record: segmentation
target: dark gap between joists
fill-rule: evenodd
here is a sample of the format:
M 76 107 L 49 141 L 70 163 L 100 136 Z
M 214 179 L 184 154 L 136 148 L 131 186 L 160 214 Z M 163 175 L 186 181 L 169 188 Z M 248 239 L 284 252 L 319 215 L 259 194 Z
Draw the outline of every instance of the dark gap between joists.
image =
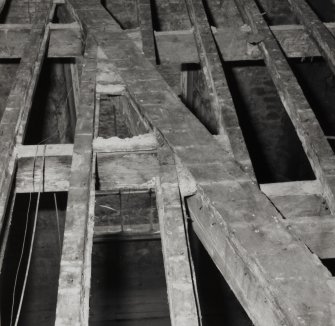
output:
M 289 60 L 291 67 L 295 74 L 304 93 L 304 94 L 316 116 L 325 135 L 328 136 L 328 140 L 334 151 L 335 149 L 335 113 L 334 109 L 335 97 L 335 77 L 324 60 L 320 58 L 307 58 L 304 60 Z
M 327 259 L 321 259 L 322 264 L 327 268 L 334 278 L 335 274 L 335 258 L 329 258 Z
M 69 71 L 71 64 L 75 64 L 75 60 L 71 59 L 46 59 L 43 65 L 37 86 L 30 115 L 27 126 L 26 133 L 24 140 L 24 145 L 44 144 L 73 143 L 76 120 L 76 116 L 73 97 L 74 88 Z
M 209 3 L 212 2 L 209 0 L 202 0 L 202 3 L 206 13 L 208 22 L 210 25 L 211 26 L 217 27 L 217 25 L 215 21 L 214 16 Z
M 217 120 L 217 116 L 215 114 L 210 102 L 210 96 L 203 72 L 198 64 L 182 64 L 182 92 L 181 99 L 188 108 L 199 120 L 207 129 L 211 134 L 216 135 L 218 134 Z
M 30 267 L 18 325 L 39 325 L 48 326 L 54 325 L 61 254 L 61 246 L 63 238 L 67 197 L 67 193 L 56 193 L 58 218 L 56 213 L 54 193 L 42 193 L 40 199 Z M 16 286 L 13 314 L 14 322 L 20 299 L 27 266 L 29 248 L 31 245 L 37 197 L 36 193 L 31 195 L 31 202 L 29 194 L 17 194 L 14 206 L 7 245 L 5 251 L 3 267 L 0 278 L 0 289 L 1 325 L 9 325 L 13 300 L 13 292 L 16 275 L 18 275 Z M 25 230 L 27 230 L 26 237 L 25 249 L 22 251 Z M 30 201 L 30 212 L 26 229 L 27 213 Z M 21 252 L 23 252 L 20 269 L 18 269 Z
M 113 193 L 96 196 L 95 213 L 95 242 L 97 239 L 104 240 L 118 238 L 136 237 L 136 235 L 144 234 L 148 237 L 159 234 L 158 219 L 158 214 L 156 204 L 156 199 L 155 192 L 150 190 L 143 192 L 133 192 L 124 190 L 124 191 L 117 193 Z
M 335 2 L 332 0 L 321 0 L 323 1 L 317 0 L 306 0 L 306 1 L 310 6 L 323 22 L 334 22 L 335 20 Z
M 75 20 L 65 5 L 58 4 L 56 8 L 55 15 L 54 15 L 52 23 L 66 24 L 75 22 Z
M 189 230 L 189 236 L 191 249 L 191 253 L 194 263 L 195 271 L 195 275 L 197 283 L 199 300 L 203 326 L 219 326 L 223 325 L 228 326 L 252 326 L 253 324 L 244 310 L 243 306 L 239 302 L 222 275 L 215 265 L 193 230 L 190 223 Z
M 229 87 L 233 98 L 239 121 L 250 156 L 255 171 L 256 177 L 259 183 L 269 183 L 293 181 L 314 180 L 315 176 L 294 127 L 281 102 L 276 89 L 263 63 L 255 63 L 254 65 L 244 66 L 240 66 L 232 64 L 225 64 L 225 70 Z
M 251 0 L 255 1 L 261 13 L 263 13 L 264 17 L 266 21 L 269 25 L 284 25 L 297 24 L 297 20 L 294 15 L 287 0 L 275 1 L 277 0 Z
M 133 136 L 131 132 L 129 127 L 129 123 L 127 123 L 127 116 L 125 115 L 124 106 L 129 106 L 128 100 L 123 96 L 108 96 L 106 95 L 101 97 L 100 101 L 99 124 L 98 136 L 105 138 L 114 137 L 125 138 L 129 138 Z
M 0 120 L 6 107 L 7 99 L 11 89 L 16 76 L 16 72 L 20 62 L 20 60 L 16 59 L 0 59 Z
M 142 225 L 150 225 L 150 221 L 158 224 L 158 218 L 155 197 L 154 193 L 130 194 L 120 194 L 96 196 L 95 218 L 95 236 L 92 255 L 92 269 L 90 299 L 90 325 L 98 326 L 107 325 L 147 326 L 151 325 L 160 326 L 171 325 L 170 321 L 161 244 L 160 239 L 153 239 L 145 238 L 140 240 L 131 236 L 128 229 L 128 240 L 126 236 L 120 241 L 120 233 L 127 233 L 120 228 L 129 225 L 135 229 Z M 98 232 L 102 233 L 104 228 L 108 231 L 108 226 L 120 231 L 114 234 L 105 235 L 104 239 L 98 236 Z

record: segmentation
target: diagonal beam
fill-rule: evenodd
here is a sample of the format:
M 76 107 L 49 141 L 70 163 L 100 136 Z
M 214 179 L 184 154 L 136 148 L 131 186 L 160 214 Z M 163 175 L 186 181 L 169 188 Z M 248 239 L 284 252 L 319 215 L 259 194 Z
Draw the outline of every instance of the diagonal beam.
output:
M 330 68 L 335 75 L 335 39 L 333 35 L 327 27 L 323 23 L 305 0 L 288 0 L 291 6 L 292 10 L 298 18 L 303 25 L 310 36 L 314 41 L 322 55 L 328 63 Z
M 227 149 L 231 150 L 235 158 L 245 169 L 253 174 L 253 169 L 239 124 L 238 119 L 233 101 L 222 65 L 211 29 L 203 4 L 201 0 L 185 0 L 190 19 L 194 29 L 195 42 L 197 47 L 201 66 L 208 90 L 211 104 L 211 111 L 201 112 L 197 114 L 200 119 L 206 126 L 210 130 L 215 134 L 223 135 L 223 140 Z
M 179 100 L 156 70 L 115 22 L 95 1 L 85 1 L 86 11 L 81 0 L 71 0 L 82 20 L 86 24 L 105 53 L 107 58 L 116 68 L 126 84 L 130 96 L 138 105 L 140 112 L 161 135 L 163 141 L 169 145 L 180 162 L 183 169 L 180 173 L 188 176 L 188 181 L 182 189 L 182 197 L 190 196 L 197 190 L 196 194 L 187 199 L 194 227 L 202 242 L 255 324 L 263 326 L 294 325 L 306 324 L 322 326 L 329 326 L 333 324 L 335 299 L 333 289 L 328 285 L 331 275 L 311 253 L 306 246 L 289 232 L 281 221 L 282 217 L 249 177 L 238 166 L 209 133 Z
M 331 212 L 335 213 L 335 172 L 333 168 L 335 161 L 335 157 L 331 148 L 309 104 L 306 99 L 302 90 L 283 53 L 266 22 L 260 12 L 254 0 L 234 0 L 243 18 L 251 27 L 255 35 L 260 38 L 259 47 L 262 54 L 271 77 L 276 87 L 281 100 L 294 126 L 315 174 L 317 178 L 321 183 L 323 188 L 323 192 Z

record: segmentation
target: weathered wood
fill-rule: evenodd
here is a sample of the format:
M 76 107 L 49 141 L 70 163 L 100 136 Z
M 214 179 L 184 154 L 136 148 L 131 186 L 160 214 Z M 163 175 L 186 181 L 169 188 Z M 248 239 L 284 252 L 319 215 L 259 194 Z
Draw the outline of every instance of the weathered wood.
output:
M 42 192 L 53 192 L 68 191 L 72 156 L 56 156 L 58 157 L 49 156 L 44 158 L 40 156 L 35 159 L 34 157 L 26 158 L 22 158 L 18 159 L 18 166 L 16 176 L 16 182 L 15 184 L 17 193 L 32 193 L 40 191 L 39 186 L 42 182 Z
M 29 112 L 32 104 L 34 92 L 37 84 L 38 78 L 47 48 L 47 42 L 49 38 L 49 29 L 48 24 L 54 13 L 55 5 L 52 5 L 47 17 L 42 17 L 38 15 L 34 18 L 34 23 L 30 32 L 24 51 L 24 56 L 21 61 L 17 72 L 16 79 L 9 94 L 6 105 L 0 124 L 0 194 L 0 228 L 1 230 L 8 197 L 10 193 L 9 188 L 12 183 L 14 175 L 14 169 L 16 165 L 16 158 L 13 151 L 19 129 L 25 114 Z
M 117 154 L 111 153 L 97 153 L 97 165 L 99 181 L 99 190 L 122 189 L 135 189 L 139 188 L 149 189 L 154 187 L 154 177 L 158 175 L 158 166 L 156 154 L 148 154 L 144 153 L 140 154 L 132 153 Z
M 302 216 L 291 219 L 284 222 L 288 228 L 293 230 L 298 237 L 309 247 L 311 251 L 317 255 L 320 259 L 334 258 L 335 254 L 335 245 L 334 241 L 335 231 L 335 217 L 332 215 L 327 215 L 323 216 Z
M 154 31 L 155 38 L 157 45 L 157 49 L 160 61 L 161 64 L 174 63 L 198 63 L 200 62 L 192 28 L 191 30 L 179 31 L 166 31 L 160 32 Z
M 183 212 L 180 195 L 177 173 L 172 151 L 166 146 L 162 146 L 159 151 L 160 174 L 157 179 L 156 188 L 157 203 L 162 243 L 165 271 L 168 293 L 171 324 L 177 326 L 189 326 L 198 325 L 200 318 L 198 311 L 190 262 Z
M 20 145 L 16 146 L 17 155 L 18 159 L 23 158 L 31 158 L 43 156 L 47 157 L 52 156 L 72 156 L 73 152 L 73 144 L 48 144 L 46 145 Z
M 328 206 L 331 212 L 335 212 L 335 183 L 334 185 L 335 173 L 334 167 L 335 161 L 335 157 L 331 148 L 311 108 L 304 95 L 302 90 L 285 57 L 259 10 L 256 4 L 253 0 L 234 0 L 237 6 L 246 22 L 250 25 L 255 35 L 259 37 L 259 48 L 262 53 L 267 67 L 283 104 L 294 126 L 315 174 L 317 179 L 321 182 L 323 189 L 323 193 L 327 201 Z
M 195 228 L 204 245 L 255 324 L 267 326 L 310 324 L 310 325 L 329 326 L 333 324 L 334 312 L 332 308 L 335 303 L 334 289 L 327 283 L 331 276 L 328 270 L 316 259 L 302 242 L 297 240 L 282 224 L 282 217 L 252 181 L 248 175 L 244 173 L 204 127 L 181 102 L 151 64 L 144 57 L 136 46 L 116 24 L 114 20 L 93 0 L 85 0 L 85 9 L 81 0 L 70 0 L 83 21 L 88 27 L 110 61 L 115 64 L 119 73 L 126 84 L 130 96 L 138 104 L 141 114 L 155 127 L 163 142 L 167 143 L 172 149 L 188 177 L 190 186 L 180 188 L 183 197 L 194 194 L 192 184 L 198 184 L 198 194 L 187 199 Z
M 228 62 L 261 60 L 263 58 L 257 44 L 253 44 L 253 33 L 248 25 L 239 27 L 235 26 L 229 27 L 228 26 L 216 28 L 212 27 L 212 31 L 223 59 Z M 197 52 L 193 34 L 190 30 L 184 30 L 180 31 L 167 31 L 159 32 L 155 31 L 155 36 L 157 48 L 161 63 L 199 63 L 199 58 Z M 292 58 L 317 57 L 321 56 L 320 52 L 315 44 L 302 25 L 280 25 L 276 26 L 269 26 L 272 32 L 287 57 Z M 331 34 L 335 34 L 335 23 L 325 23 L 324 25 Z
M 322 196 L 322 187 L 319 181 L 315 180 L 316 181 L 302 181 L 266 184 L 261 184 L 260 187 L 262 191 L 271 201 L 285 218 L 291 219 L 302 216 L 320 216 L 329 214 L 329 209 L 324 198 Z
M 48 57 L 76 57 L 81 55 L 83 50 L 82 37 L 80 27 L 76 22 L 71 24 L 50 24 L 50 39 L 47 53 Z M 28 40 L 32 25 L 28 24 L 2 24 L 0 27 L 0 59 L 21 58 L 24 54 L 24 48 Z
M 306 0 L 288 0 L 291 6 L 292 10 L 295 14 L 317 46 L 317 47 L 324 58 L 328 63 L 330 68 L 335 75 L 335 39 L 333 34 L 327 28 L 318 17 L 316 13 L 312 9 L 309 5 Z
M 260 188 L 262 192 L 269 197 L 281 196 L 308 195 L 322 195 L 322 186 L 318 180 L 314 180 L 312 181 L 302 181 L 286 182 L 278 183 L 260 184 Z
M 137 0 L 138 13 L 140 29 L 141 34 L 142 38 L 142 48 L 144 53 L 148 59 L 154 63 L 156 63 L 156 57 L 155 42 L 154 35 L 152 18 L 151 1 L 149 0 Z
M 60 271 L 55 325 L 82 325 L 88 323 L 89 302 L 88 297 L 89 277 L 86 272 L 90 272 L 89 268 L 90 256 L 87 252 L 91 250 L 91 238 L 93 234 L 93 224 L 91 220 L 91 211 L 89 203 L 92 201 L 92 179 L 92 143 L 94 132 L 95 91 L 96 85 L 97 47 L 93 39 L 88 35 L 87 45 L 84 56 L 83 70 L 81 78 L 80 97 L 77 120 L 69 185 L 67 209 Z
M 202 108 L 194 113 L 200 120 L 212 133 L 221 135 L 225 144 L 224 148 L 230 150 L 238 162 L 248 171 L 253 175 L 253 169 L 240 127 L 235 108 L 226 78 L 211 30 L 202 1 L 197 0 L 186 0 L 186 3 L 190 19 L 194 29 L 194 34 L 201 66 L 206 86 L 208 90 L 210 102 L 210 109 L 206 109 Z

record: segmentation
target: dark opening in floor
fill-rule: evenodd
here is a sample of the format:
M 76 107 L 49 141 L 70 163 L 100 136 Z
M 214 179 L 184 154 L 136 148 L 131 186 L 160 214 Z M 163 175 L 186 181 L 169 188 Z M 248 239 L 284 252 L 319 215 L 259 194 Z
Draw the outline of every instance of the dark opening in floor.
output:
M 19 65 L 20 60 L 18 59 L 0 59 L 0 120 L 6 107 L 7 99 L 14 82 L 16 76 L 16 72 Z
M 156 197 L 154 191 L 147 191 L 128 192 L 126 191 L 111 194 L 107 192 L 103 194 L 96 196 L 95 217 L 95 223 L 96 239 L 104 238 L 109 235 L 113 235 L 123 237 L 140 235 L 140 232 L 146 236 L 159 232 L 158 219 L 158 215 L 156 203 Z
M 275 87 L 264 64 L 260 62 L 251 64 L 250 62 L 243 65 L 232 64 L 224 66 L 230 90 L 233 98 L 239 121 L 255 172 L 258 183 L 267 183 L 310 180 L 314 180 L 315 177 L 307 157 L 293 125 L 282 104 Z
M 333 277 L 335 277 L 335 258 L 329 258 L 327 259 L 321 259 L 322 264 L 329 270 Z
M 198 64 L 193 64 L 185 65 L 185 63 L 182 67 L 182 93 L 181 98 L 183 102 L 190 110 L 200 121 L 207 129 L 211 134 L 216 135 L 219 133 L 218 119 L 217 116 L 212 108 L 212 105 L 210 101 L 210 96 L 204 74 L 202 70 Z
M 14 323 L 20 303 L 22 291 L 26 279 L 26 285 L 18 325 L 38 325 L 49 326 L 54 325 L 55 317 L 61 250 L 61 245 L 63 237 L 67 195 L 66 193 L 56 193 L 58 215 L 56 214 L 54 193 L 41 193 L 39 207 L 37 216 L 35 236 L 33 241 L 35 215 L 37 199 L 37 194 L 17 194 L 16 196 L 8 239 L 0 280 L 0 287 L 1 325 L 10 325 L 10 320 Z M 31 259 L 29 271 L 26 276 L 29 252 L 33 240 Z
M 149 127 L 140 116 L 129 99 L 125 96 L 118 96 L 104 95 L 100 97 L 98 136 L 103 138 L 118 137 L 122 139 L 144 134 L 149 132 Z
M 323 1 L 317 0 L 307 0 L 308 3 L 321 20 L 325 22 L 333 22 L 335 19 L 335 2 L 332 0 L 321 0 Z
M 197 283 L 203 326 L 219 326 L 223 325 L 228 326 L 251 326 L 253 325 L 251 321 L 220 272 L 217 268 L 191 227 L 190 226 L 189 232 L 191 251 L 195 267 L 195 274 Z
M 73 143 L 76 121 L 76 116 L 73 97 L 73 90 L 70 65 L 75 63 L 72 59 L 46 59 L 43 65 L 35 94 L 24 140 L 25 145 L 41 144 Z
M 130 131 L 128 125 L 126 121 L 126 117 L 122 108 L 125 105 L 127 105 L 127 100 L 122 96 L 103 96 L 100 100 L 99 125 L 98 132 L 98 136 L 105 138 L 107 138 L 115 136 L 121 138 L 129 138 L 133 136 Z
M 307 58 L 304 60 L 290 60 L 290 65 L 296 76 L 305 96 L 314 112 L 325 135 L 329 137 L 328 140 L 334 151 L 335 149 L 335 113 L 334 109 L 335 97 L 335 77 L 325 61 L 320 58 Z
M 261 0 L 256 0 L 259 9 L 266 21 L 270 25 L 284 25 L 297 24 L 297 20 L 291 9 L 289 2 L 286 0 L 277 1 Z
M 148 193 L 116 194 L 108 194 L 96 196 L 95 223 L 95 233 L 92 256 L 92 267 L 90 309 L 90 318 L 89 325 L 94 326 L 112 325 L 133 326 L 166 326 L 171 325 L 170 321 L 165 276 L 160 238 L 153 238 L 153 225 L 157 225 L 158 221 L 157 211 L 154 194 Z

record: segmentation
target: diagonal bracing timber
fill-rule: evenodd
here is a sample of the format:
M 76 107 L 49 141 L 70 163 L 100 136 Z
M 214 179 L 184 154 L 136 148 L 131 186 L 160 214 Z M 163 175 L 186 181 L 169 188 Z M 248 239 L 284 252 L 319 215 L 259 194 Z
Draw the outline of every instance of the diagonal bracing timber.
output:
M 266 65 L 283 104 L 295 128 L 316 176 L 321 183 L 323 188 L 323 192 L 331 212 L 335 213 L 335 184 L 334 186 L 335 173 L 334 169 L 335 157 L 331 148 L 310 106 L 305 97 L 301 88 L 288 63 L 282 51 L 260 12 L 257 7 L 256 3 L 252 0 L 234 0 L 243 18 L 251 27 L 254 33 L 261 37 L 259 48 L 263 55 Z

